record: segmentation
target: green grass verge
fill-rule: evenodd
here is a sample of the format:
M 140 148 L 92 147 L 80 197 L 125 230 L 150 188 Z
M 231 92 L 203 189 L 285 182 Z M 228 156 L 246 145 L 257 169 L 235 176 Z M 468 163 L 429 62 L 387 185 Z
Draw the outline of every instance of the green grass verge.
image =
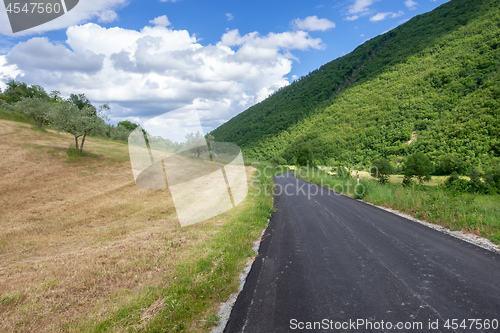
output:
M 381 206 L 394 209 L 408 214 L 422 220 L 444 226 L 452 230 L 460 230 L 477 234 L 489 239 L 495 243 L 500 245 L 500 195 L 454 194 L 440 187 L 432 186 L 415 186 L 407 188 L 397 184 L 387 184 L 383 185 L 374 180 L 364 179 L 360 181 L 361 186 L 355 189 L 356 179 L 348 177 L 340 177 L 332 176 L 323 171 L 299 169 L 296 173 L 298 177 L 316 184 L 333 189 L 344 194 Z
M 272 189 L 274 184 L 270 175 L 260 171 L 266 166 L 258 166 L 258 170 L 254 175 L 244 207 L 239 211 L 222 227 L 209 227 L 208 232 L 216 231 L 206 242 L 192 250 L 189 256 L 176 264 L 171 275 L 165 277 L 165 286 L 152 286 L 144 288 L 140 293 L 132 297 L 132 301 L 118 309 L 104 321 L 66 326 L 68 331 L 106 332 L 122 330 L 157 332 L 207 331 L 220 320 L 213 310 L 216 305 L 226 300 L 232 293 L 236 292 L 240 282 L 239 276 L 250 257 L 254 256 L 253 245 L 267 224 L 273 209 Z M 163 304 L 158 313 L 145 326 L 141 319 L 142 313 L 158 300 L 162 300 Z

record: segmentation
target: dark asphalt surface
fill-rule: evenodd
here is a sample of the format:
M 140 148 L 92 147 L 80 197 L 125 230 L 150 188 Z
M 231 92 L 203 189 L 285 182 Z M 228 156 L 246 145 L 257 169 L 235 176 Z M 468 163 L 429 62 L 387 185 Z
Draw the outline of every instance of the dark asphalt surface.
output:
M 289 194 L 276 195 L 274 213 L 259 249 L 259 254 L 249 274 L 244 288 L 238 297 L 224 332 L 273 333 L 278 332 L 500 332 L 500 328 L 481 329 L 476 318 L 495 327 L 495 320 L 500 321 L 500 254 L 494 253 L 373 206 L 331 192 L 296 178 L 291 173 L 274 178 L 277 186 Z M 454 330 L 443 327 L 448 319 L 450 324 L 462 325 Z

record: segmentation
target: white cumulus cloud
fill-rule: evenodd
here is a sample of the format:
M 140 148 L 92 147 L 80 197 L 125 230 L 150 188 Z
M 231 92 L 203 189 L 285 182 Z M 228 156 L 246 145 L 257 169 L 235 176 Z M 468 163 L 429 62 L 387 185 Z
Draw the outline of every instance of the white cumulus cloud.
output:
M 347 16 L 345 20 L 350 21 L 354 21 L 358 19 L 359 19 L 359 15 L 354 15 L 350 16 Z
M 357 14 L 362 13 L 366 11 L 368 11 L 370 5 L 371 6 L 373 4 L 374 0 L 354 0 L 353 4 L 350 6 L 349 10 L 349 14 Z
M 405 6 L 411 10 L 417 9 L 415 8 L 419 5 L 418 4 L 416 1 L 412 0 L 405 0 Z
M 374 22 L 378 22 L 389 18 L 396 18 L 401 16 L 405 14 L 404 13 L 403 11 L 400 11 L 396 13 L 394 12 L 384 12 L 378 13 L 371 17 L 370 20 L 370 21 Z
M 157 17 L 154 19 L 149 21 L 149 23 L 154 24 L 152 25 L 166 27 L 170 25 L 171 25 L 171 23 L 166 15 L 164 15 L 162 16 Z
M 210 129 L 215 127 L 289 83 L 286 77 L 291 71 L 294 58 L 291 52 L 297 50 L 324 49 L 321 39 L 311 37 L 306 31 L 291 31 L 261 35 L 257 32 L 241 35 L 238 30 L 227 31 L 216 44 L 201 45 L 195 36 L 184 30 L 176 30 L 162 24 L 144 27 L 141 31 L 119 28 L 106 28 L 94 23 L 68 27 L 66 43 L 55 43 L 44 37 L 37 37 L 18 44 L 11 49 L 0 64 L 0 74 L 2 78 L 18 74 L 15 78 L 30 84 L 39 84 L 49 91 L 58 90 L 66 96 L 72 93 L 84 93 L 96 104 L 109 103 L 112 107 L 110 119 L 116 121 L 127 119 L 134 121 L 142 121 L 177 108 L 198 108 L 204 125 Z M 157 23 L 166 23 L 166 17 L 152 20 Z
M 329 20 L 324 18 L 320 19 L 316 16 L 309 16 L 304 19 L 295 19 L 293 22 L 294 26 L 298 29 L 309 31 L 325 31 L 332 28 L 335 28 L 335 23 Z
M 6 56 L 0 56 L 0 89 L 4 90 L 6 88 L 6 84 L 5 83 L 12 79 L 19 76 L 21 73 L 17 68 L 15 65 L 8 65 L 7 61 Z
M 370 11 L 370 6 L 376 1 L 374 0 L 352 0 L 352 2 L 348 9 L 347 14 L 348 14 L 345 19 L 345 20 L 349 21 L 353 21 L 357 20 L 361 16 L 368 15 Z

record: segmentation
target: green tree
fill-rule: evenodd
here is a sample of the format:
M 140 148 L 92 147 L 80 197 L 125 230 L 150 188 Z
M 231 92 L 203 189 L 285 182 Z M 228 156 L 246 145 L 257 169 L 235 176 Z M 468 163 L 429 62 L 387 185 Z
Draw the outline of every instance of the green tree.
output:
M 15 103 L 19 101 L 24 97 L 30 97 L 29 87 L 26 83 L 13 80 L 9 80 L 6 84 L 6 88 L 3 93 L 1 97 L 5 102 L 9 103 Z
M 404 175 L 405 179 L 410 179 L 414 177 L 418 178 L 420 185 L 425 181 L 431 181 L 431 174 L 433 171 L 433 165 L 428 156 L 422 153 L 416 153 L 411 155 L 406 159 L 404 169 Z
M 97 113 L 95 107 L 87 105 L 80 109 L 76 104 L 67 102 L 62 102 L 60 103 L 52 104 L 52 108 L 49 117 L 52 124 L 58 129 L 69 133 L 73 135 L 75 139 L 75 147 L 78 151 L 82 152 L 86 137 L 91 133 L 96 134 L 106 130 L 106 125 L 104 119 L 103 120 L 105 110 L 106 112 L 110 108 L 106 105 L 101 105 Z M 79 138 L 81 138 L 81 142 L 79 142 Z
M 53 102 L 61 102 L 63 101 L 63 97 L 62 99 L 60 91 L 56 90 L 54 90 L 48 95 L 50 100 Z
M 207 150 L 207 143 L 206 138 L 199 132 L 195 132 L 197 133 L 190 133 L 186 134 L 185 138 L 186 140 L 185 144 L 189 151 L 193 152 L 196 156 L 198 158 L 200 158 L 200 155 Z
M 122 126 L 118 126 L 108 125 L 109 126 L 107 132 L 108 137 L 109 137 L 114 140 L 123 141 L 127 141 L 131 131 L 126 128 Z
M 457 172 L 459 174 L 463 172 L 464 170 L 464 163 L 458 157 L 450 155 L 445 155 L 447 156 L 441 156 L 438 160 L 438 162 L 436 170 L 436 174 L 439 175 L 450 175 L 454 172 Z
M 131 122 L 127 120 L 125 120 L 118 123 L 117 126 L 121 126 L 128 130 L 128 131 L 132 131 L 136 129 L 139 125 L 135 123 Z
M 300 146 L 295 155 L 296 157 L 296 164 L 299 166 L 313 166 L 314 164 L 314 158 L 312 150 L 308 145 L 303 145 L 301 146 Z
M 469 191 L 473 193 L 484 193 L 488 192 L 488 190 L 486 185 L 481 179 L 481 174 L 479 170 L 473 167 L 471 167 L 469 171 L 469 178 L 470 176 L 469 185 Z
M 14 103 L 10 108 L 14 110 L 18 111 L 22 113 L 27 117 L 33 119 L 38 127 L 42 128 L 43 123 L 48 119 L 48 115 L 50 111 L 51 107 L 51 103 L 47 99 L 43 99 L 38 97 L 22 97 L 20 101 Z
M 94 113 L 96 111 L 95 107 L 91 104 L 90 100 L 84 95 L 86 94 L 71 94 L 67 101 L 75 105 L 81 110 L 86 107 L 88 107 L 94 109 Z
M 384 183 L 388 182 L 389 178 L 390 175 L 394 173 L 394 169 L 390 162 L 390 161 L 385 158 L 381 157 L 373 162 L 372 168 L 370 169 L 372 177 L 376 178 L 378 179 L 380 183 L 385 184 Z
M 33 85 L 28 88 L 27 93 L 28 97 L 41 99 L 46 100 L 50 99 L 49 98 L 49 96 L 47 93 L 44 88 L 38 85 Z

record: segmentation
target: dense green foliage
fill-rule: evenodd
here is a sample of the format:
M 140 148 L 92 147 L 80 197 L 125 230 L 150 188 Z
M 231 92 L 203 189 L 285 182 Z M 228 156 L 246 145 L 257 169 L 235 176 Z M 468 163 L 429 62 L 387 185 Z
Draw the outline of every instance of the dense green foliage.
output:
M 439 156 L 436 166 L 435 173 L 437 175 L 449 175 L 455 172 L 459 174 L 464 173 L 465 169 L 464 163 L 459 157 L 450 155 Z
M 64 102 L 56 103 L 49 112 L 50 123 L 59 130 L 72 134 L 75 139 L 75 149 L 82 152 L 86 137 L 91 133 L 102 133 L 106 130 L 106 125 L 102 117 L 103 110 L 110 109 L 105 105 L 101 107 L 99 113 L 90 103 L 81 105 L 76 104 L 65 100 Z
M 49 124 L 53 127 L 60 130 L 67 131 L 78 136 L 100 136 L 120 141 L 127 141 L 130 133 L 140 125 L 127 121 L 119 122 L 117 125 L 105 124 L 106 119 L 103 112 L 109 109 L 107 105 L 100 106 L 99 110 L 94 107 L 89 99 L 83 94 L 71 94 L 66 100 L 61 97 L 59 91 L 53 91 L 48 95 L 43 87 L 36 85 L 30 86 L 23 82 L 12 80 L 7 83 L 7 88 L 0 95 L 0 118 L 10 120 L 24 122 L 34 122 L 37 126 L 41 128 L 43 124 Z M 76 149 L 80 151 L 82 146 L 79 147 L 75 144 Z M 81 130 L 74 130 L 78 127 Z
M 95 109 L 89 99 L 83 94 L 70 94 L 69 99 L 68 97 L 67 101 L 74 105 L 78 107 L 78 109 L 82 110 L 86 107 L 93 108 Z
M 126 120 L 118 123 L 117 126 L 121 126 L 128 130 L 128 131 L 132 131 L 136 129 L 139 125 Z
M 383 184 L 389 181 L 389 176 L 394 173 L 394 169 L 389 160 L 385 159 L 387 158 L 380 157 L 374 161 L 370 170 L 372 177 L 376 178 L 380 181 L 379 182 Z
M 11 108 L 21 113 L 28 118 L 33 119 L 38 127 L 42 129 L 42 125 L 48 120 L 48 115 L 50 111 L 52 104 L 48 99 L 44 99 L 39 97 L 22 97 L 20 100 L 12 104 Z
M 484 176 L 484 181 L 481 179 L 482 175 L 476 168 L 471 168 L 469 171 L 469 180 L 460 177 L 457 172 L 453 172 L 446 180 L 443 184 L 444 188 L 454 193 L 468 193 L 491 194 L 500 193 L 500 167 L 497 167 L 488 171 Z
M 296 154 L 296 165 L 301 166 L 313 166 L 314 164 L 314 159 L 313 155 L 312 150 L 309 146 L 305 145 L 304 145 L 300 147 L 299 148 Z
M 45 100 L 54 99 L 58 96 L 58 92 L 54 91 L 49 96 L 43 87 L 36 85 L 28 86 L 26 83 L 13 80 L 7 82 L 5 91 L 2 94 L 0 90 L 0 100 L 10 104 L 15 103 L 20 101 L 24 98 L 36 98 Z
M 425 154 L 418 152 L 408 157 L 405 162 L 404 171 L 404 175 L 406 180 L 411 179 L 415 176 L 419 181 L 421 185 L 425 181 L 431 181 L 431 175 L 434 170 L 433 165 L 429 158 Z
M 384 157 L 397 166 L 408 156 L 417 152 L 425 153 L 443 174 L 455 171 L 465 173 L 472 165 L 484 172 L 500 163 L 500 7 L 497 0 L 453 0 L 430 12 L 416 17 L 395 29 L 366 42 L 351 53 L 327 64 L 240 114 L 212 132 L 217 141 L 230 141 L 240 145 L 248 157 L 292 163 L 299 146 L 309 144 L 318 164 L 333 165 L 337 162 L 369 165 L 375 158 Z

